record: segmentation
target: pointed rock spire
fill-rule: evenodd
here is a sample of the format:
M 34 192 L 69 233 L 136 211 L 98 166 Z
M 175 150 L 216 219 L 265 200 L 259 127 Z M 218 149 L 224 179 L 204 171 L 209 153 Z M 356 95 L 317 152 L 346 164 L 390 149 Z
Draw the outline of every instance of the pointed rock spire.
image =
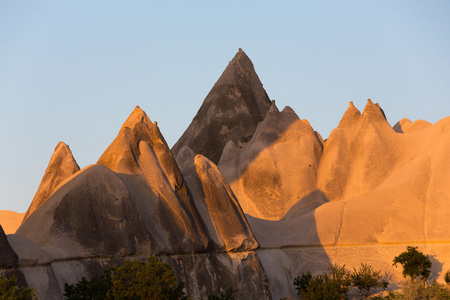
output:
M 258 123 L 263 120 L 271 105 L 270 101 L 254 69 L 252 62 L 244 52 L 240 49 L 207 96 L 192 122 L 172 149 L 175 156 L 183 146 L 188 146 L 197 154 L 202 154 L 217 164 L 220 158 L 223 149 L 227 142 L 231 140 L 239 146 L 248 142 L 253 135 Z
M 80 170 L 80 169 L 71 152 L 68 145 L 63 142 L 59 142 L 55 149 L 36 193 L 23 219 L 22 223 L 38 208 L 55 192 L 61 182 Z
M 352 101 L 351 101 L 348 108 L 341 119 L 340 123 L 339 123 L 338 127 L 342 128 L 351 126 L 357 123 L 361 115 L 360 111 L 355 107 Z
M 137 105 L 121 128 L 116 138 L 105 151 L 99 159 L 97 163 L 106 166 L 117 173 L 135 174 L 140 172 L 139 157 L 141 156 L 140 145 L 141 141 L 147 143 L 155 154 L 159 164 L 168 178 L 173 189 L 183 186 L 183 181 L 181 173 L 169 148 L 156 123 L 152 123 L 146 113 Z
M 372 99 L 368 99 L 362 115 L 362 116 L 371 120 L 382 120 L 386 121 L 386 117 L 383 111 L 378 103 L 374 104 L 371 100 Z

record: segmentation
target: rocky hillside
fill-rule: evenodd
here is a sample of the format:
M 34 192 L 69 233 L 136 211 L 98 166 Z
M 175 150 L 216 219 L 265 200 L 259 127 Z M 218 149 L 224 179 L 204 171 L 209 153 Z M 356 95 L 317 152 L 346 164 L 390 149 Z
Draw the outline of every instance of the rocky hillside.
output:
M 185 282 L 187 294 L 194 299 L 202 299 L 220 287 L 238 289 L 238 299 L 277 299 L 296 296 L 292 278 L 308 271 L 319 274 L 331 263 L 356 267 L 363 261 L 388 274 L 393 288 L 402 279 L 401 270 L 392 267 L 392 258 L 411 246 L 416 246 L 433 259 L 433 278 L 443 282 L 443 273 L 450 268 L 450 234 L 447 229 L 450 212 L 449 167 L 450 117 L 431 125 L 427 121 L 403 119 L 391 127 L 381 106 L 368 100 L 362 113 L 351 102 L 338 125 L 325 141 L 306 119 L 301 119 L 289 106 L 279 110 L 274 101 L 270 101 L 248 56 L 240 49 L 208 95 L 190 125 L 170 151 L 158 126 L 137 106 L 97 163 L 80 170 L 67 146 L 62 143 L 58 144 L 23 223 L 14 235 L 0 234 L 0 274 L 16 274 L 22 282 L 35 287 L 40 298 L 61 299 L 64 282 L 74 283 L 84 276 L 90 277 L 127 258 L 141 259 L 154 254 L 174 268 L 178 278 Z

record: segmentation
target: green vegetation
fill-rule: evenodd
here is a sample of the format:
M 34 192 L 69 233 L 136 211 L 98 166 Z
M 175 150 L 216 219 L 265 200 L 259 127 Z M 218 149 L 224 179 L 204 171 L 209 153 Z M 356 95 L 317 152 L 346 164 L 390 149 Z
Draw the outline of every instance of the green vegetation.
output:
M 366 298 L 370 295 L 370 291 L 378 287 L 387 288 L 388 282 L 381 280 L 380 271 L 376 271 L 370 266 L 362 263 L 360 268 L 352 273 L 345 268 L 345 266 L 333 265 L 329 266 L 328 271 L 316 276 L 312 276 L 311 273 L 304 274 L 294 279 L 294 285 L 301 296 L 305 299 L 347 299 L 347 295 L 352 286 L 363 293 Z
M 404 277 L 408 276 L 412 278 L 419 277 L 419 276 L 426 280 L 430 276 L 431 272 L 431 263 L 430 259 L 421 252 L 417 251 L 417 247 L 408 246 L 406 251 L 395 257 L 393 262 L 393 266 L 396 266 L 399 262 L 403 267 L 403 271 L 402 273 Z
M 68 299 L 72 300 L 97 299 L 138 299 L 161 300 L 184 300 L 188 299 L 185 295 L 183 290 L 184 286 L 183 282 L 178 283 L 175 275 L 172 269 L 167 265 L 160 261 L 155 257 L 149 257 L 146 263 L 139 261 L 125 261 L 124 265 L 120 267 L 113 267 L 112 269 L 105 271 L 101 277 L 96 277 L 89 280 L 83 278 L 79 283 L 72 285 L 65 284 L 65 291 L 64 296 Z
M 386 289 L 389 284 L 387 281 L 383 280 L 381 274 L 380 276 L 381 270 L 374 270 L 372 266 L 362 263 L 358 270 L 354 268 L 354 271 L 351 276 L 354 287 L 357 288 L 360 293 L 364 293 L 365 298 L 368 298 L 370 294 L 370 290 L 380 288 Z
M 37 299 L 33 288 L 21 287 L 17 286 L 17 279 L 14 275 L 8 279 L 4 277 L 0 276 L 0 299 L 11 300 L 18 300 Z
M 448 284 L 450 284 L 450 270 L 449 270 L 445 273 L 444 278 L 445 282 Z

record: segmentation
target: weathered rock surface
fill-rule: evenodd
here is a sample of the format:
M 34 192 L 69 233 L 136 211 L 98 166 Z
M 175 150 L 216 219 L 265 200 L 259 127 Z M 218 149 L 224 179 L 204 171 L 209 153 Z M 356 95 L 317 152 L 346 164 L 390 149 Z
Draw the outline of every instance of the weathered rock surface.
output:
M 219 171 L 216 165 L 202 155 L 196 155 L 185 146 L 179 153 L 185 165 L 182 172 L 193 195 L 195 205 L 206 225 L 209 235 L 221 251 L 245 251 L 254 250 L 259 246 L 237 200 L 228 183 Z M 225 216 L 224 212 L 228 212 Z
M 18 263 L 18 257 L 9 243 L 5 234 L 2 227 L 0 225 L 0 268 L 7 268 L 16 266 Z
M 270 109 L 265 118 L 258 126 L 250 142 L 241 149 L 230 141 L 225 148 L 218 166 L 229 182 L 245 213 L 255 217 L 271 220 L 278 220 L 282 218 L 296 205 L 296 213 L 301 214 L 319 206 L 327 201 L 320 192 L 316 190 L 317 171 L 323 147 L 322 142 L 312 128 L 307 120 L 301 120 L 290 107 L 286 107 L 280 112 L 273 101 Z
M 74 158 L 70 149 L 64 142 L 59 142 L 54 151 L 40 184 L 36 193 L 22 221 L 24 221 L 40 206 L 49 198 L 58 187 L 58 185 L 71 175 L 79 171 L 80 169 Z
M 191 123 L 184 133 L 173 147 L 172 152 L 176 155 L 183 146 L 187 146 L 193 150 L 195 154 L 202 154 L 216 164 L 218 164 L 223 149 L 228 141 L 232 141 L 240 147 L 246 144 L 252 137 L 258 123 L 263 120 L 270 106 L 270 101 L 255 71 L 252 63 L 245 53 L 240 49 L 211 90 Z
M 231 189 L 214 164 L 201 155 L 190 163 L 201 188 L 192 195 L 187 184 L 158 128 L 138 106 L 121 128 L 118 135 L 99 160 L 98 164 L 89 166 L 67 178 L 39 208 L 27 218 L 15 234 L 10 236 L 11 244 L 19 256 L 18 269 L 30 286 L 35 287 L 40 298 L 61 299 L 64 282 L 73 283 L 84 277 L 98 276 L 102 269 L 122 262 L 126 259 L 143 259 L 151 255 L 156 255 L 173 267 L 181 280 L 186 283 L 186 290 L 191 294 L 203 298 L 227 284 L 231 287 L 239 289 L 239 298 L 270 299 L 267 280 L 263 268 L 254 250 L 259 246 Z

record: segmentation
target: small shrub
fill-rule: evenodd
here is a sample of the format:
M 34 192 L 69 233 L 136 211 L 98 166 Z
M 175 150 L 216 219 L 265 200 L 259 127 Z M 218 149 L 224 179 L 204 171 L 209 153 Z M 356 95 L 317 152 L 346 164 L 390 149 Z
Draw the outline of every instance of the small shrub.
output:
M 362 295 L 364 292 L 364 298 L 368 298 L 370 294 L 370 290 L 378 288 L 387 288 L 389 282 L 382 280 L 382 276 L 380 275 L 381 271 L 377 271 L 373 269 L 373 267 L 367 264 L 362 263 L 358 270 L 354 268 L 354 270 L 351 276 L 352 280 L 352 284 Z
M 312 277 L 311 272 L 307 272 L 306 274 L 302 274 L 302 275 L 295 278 L 294 279 L 294 285 L 296 288 L 298 296 L 299 295 L 301 295 L 301 292 L 306 290 L 307 287 L 312 279 Z
M 400 299 L 408 299 L 415 300 L 426 299 L 435 300 L 450 299 L 450 294 L 448 290 L 442 285 L 434 281 L 430 284 L 426 284 L 424 281 L 417 277 L 416 277 L 404 283 L 403 292 Z
M 351 283 L 350 272 L 344 268 L 346 266 L 330 265 L 327 272 L 313 277 L 310 273 L 304 274 L 294 279 L 294 284 L 299 294 L 305 299 L 328 299 L 332 300 L 347 299 L 346 295 L 350 287 Z
M 110 289 L 112 285 L 111 280 L 111 269 L 105 271 L 103 275 L 99 277 L 95 277 L 88 281 L 84 276 L 79 283 L 71 285 L 65 283 L 64 288 L 64 298 L 71 300 L 102 300 L 107 298 L 107 294 Z
M 431 272 L 431 262 L 428 256 L 425 256 L 422 252 L 417 251 L 417 247 L 408 246 L 406 251 L 395 257 L 393 261 L 393 266 L 396 266 L 399 262 L 403 267 L 403 271 L 402 273 L 404 277 L 409 276 L 412 278 L 420 277 L 426 279 L 430 276 Z
M 33 299 L 37 299 L 33 288 L 23 287 L 19 287 L 17 284 L 17 279 L 14 275 L 8 279 L 4 277 L 0 276 L 0 299 L 15 300 L 26 300 L 31 298 Z
M 450 270 L 449 270 L 445 273 L 444 278 L 445 282 L 448 284 L 450 284 Z

